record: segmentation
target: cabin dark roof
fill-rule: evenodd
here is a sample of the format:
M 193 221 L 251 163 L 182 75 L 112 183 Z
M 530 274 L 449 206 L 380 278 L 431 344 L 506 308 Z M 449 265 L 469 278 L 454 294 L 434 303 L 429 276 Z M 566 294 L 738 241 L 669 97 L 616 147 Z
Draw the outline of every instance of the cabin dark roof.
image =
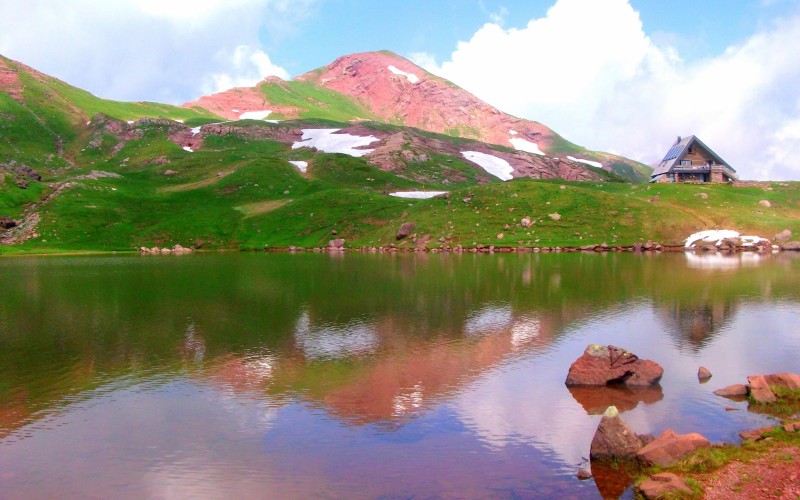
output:
M 697 144 L 709 153 L 717 164 L 724 165 L 728 167 L 731 171 L 736 172 L 733 168 L 718 155 L 695 136 L 691 136 L 680 138 L 668 151 L 661 162 L 655 168 L 652 174 L 653 177 L 668 173 L 674 167 L 680 164 L 680 160 L 685 156 L 692 145 Z

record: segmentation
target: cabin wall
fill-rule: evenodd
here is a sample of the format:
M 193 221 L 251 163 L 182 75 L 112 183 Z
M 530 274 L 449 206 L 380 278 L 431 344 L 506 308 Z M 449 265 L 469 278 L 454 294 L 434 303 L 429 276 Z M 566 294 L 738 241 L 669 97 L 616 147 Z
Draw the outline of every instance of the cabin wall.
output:
M 687 153 L 683 158 L 683 160 L 691 160 L 693 166 L 703 166 L 711 162 L 712 158 L 711 155 L 702 152 L 697 148 L 693 146 L 691 153 Z

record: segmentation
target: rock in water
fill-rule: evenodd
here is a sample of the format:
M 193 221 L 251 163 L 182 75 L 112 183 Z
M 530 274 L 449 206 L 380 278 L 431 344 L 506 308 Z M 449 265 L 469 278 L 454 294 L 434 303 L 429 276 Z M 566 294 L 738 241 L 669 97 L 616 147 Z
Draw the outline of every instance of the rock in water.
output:
M 590 454 L 590 459 L 635 459 L 637 451 L 643 446 L 641 438 L 635 433 L 630 428 L 619 415 L 616 407 L 610 406 L 603 415 L 591 443 Z
M 749 391 L 747 386 L 743 384 L 734 384 L 715 391 L 714 390 L 714 394 L 720 396 L 728 398 L 746 397 Z
M 702 382 L 708 381 L 712 376 L 712 373 L 706 368 L 701 366 L 698 370 L 698 380 Z
M 678 434 L 670 429 L 663 432 L 660 436 L 639 450 L 636 455 L 642 461 L 646 463 L 665 467 L 671 465 L 692 452 L 698 448 L 711 446 L 707 438 L 697 433 Z
M 657 384 L 663 375 L 663 368 L 653 361 L 640 359 L 634 354 L 624 349 L 613 346 L 604 346 L 593 344 L 586 348 L 583 355 L 570 366 L 568 376 L 565 382 L 567 386 L 580 385 L 594 385 L 623 384 L 630 386 L 647 386 Z

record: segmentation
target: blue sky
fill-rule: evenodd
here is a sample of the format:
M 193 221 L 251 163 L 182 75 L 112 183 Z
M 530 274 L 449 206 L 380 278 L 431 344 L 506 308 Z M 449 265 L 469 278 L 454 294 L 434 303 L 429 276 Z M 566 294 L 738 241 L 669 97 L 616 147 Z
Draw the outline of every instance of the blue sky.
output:
M 353 52 L 387 49 L 405 56 L 431 72 L 447 78 L 505 112 L 547 124 L 568 139 L 589 148 L 617 153 L 648 163 L 656 162 L 678 135 L 695 134 L 736 168 L 742 178 L 800 179 L 800 0 L 453 0 L 123 0 L 0 0 L 0 53 L 106 98 L 181 103 L 233 86 L 252 85 L 269 75 L 291 78 Z

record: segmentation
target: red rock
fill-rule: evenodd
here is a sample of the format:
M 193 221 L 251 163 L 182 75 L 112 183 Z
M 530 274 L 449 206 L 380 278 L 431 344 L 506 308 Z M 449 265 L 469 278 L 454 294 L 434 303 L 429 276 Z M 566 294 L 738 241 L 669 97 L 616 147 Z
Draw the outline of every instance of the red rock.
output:
M 764 378 L 769 386 L 777 386 L 794 391 L 800 390 L 800 374 L 786 373 L 765 375 Z
M 757 403 L 773 403 L 778 399 L 770 388 L 765 376 L 761 375 L 752 375 L 748 376 L 749 390 L 750 395 Z
M 787 432 L 796 432 L 800 431 L 800 421 L 796 422 L 794 422 L 788 423 L 783 426 L 783 429 Z
M 753 440 L 757 441 L 763 439 L 766 432 L 774 430 L 775 429 L 774 425 L 760 428 L 747 430 L 739 432 L 740 438 L 744 440 Z
M 692 489 L 687 485 L 683 479 L 676 475 L 671 473 L 663 472 L 651 476 L 636 487 L 645 499 L 658 499 L 673 495 L 677 496 L 683 494 L 693 494 Z
M 595 385 L 622 384 L 630 386 L 650 386 L 658 383 L 663 374 L 663 368 L 653 361 L 640 359 L 634 354 L 626 350 L 613 346 L 604 346 L 593 344 L 586 348 L 583 355 L 571 365 L 565 382 L 567 386 L 580 385 Z
M 650 443 L 638 450 L 637 457 L 645 463 L 662 466 L 668 466 L 676 462 L 699 448 L 711 446 L 709 442 L 704 436 L 697 433 L 679 434 L 670 429 L 668 429 Z
M 702 367 L 699 367 L 697 376 L 699 381 L 706 381 L 711 378 L 712 374 L 707 368 L 700 366 Z
M 593 476 L 592 475 L 591 471 L 585 468 L 580 468 L 576 474 L 576 477 L 580 480 L 585 480 L 589 479 Z
M 599 424 L 590 446 L 590 459 L 632 459 L 636 458 L 637 451 L 643 446 L 640 438 L 624 421 L 619 415 L 617 409 L 611 405 L 606 411 Z
M 734 384 L 718 390 L 714 391 L 714 394 L 720 396 L 728 398 L 744 397 L 747 396 L 749 390 L 747 386 L 742 384 Z

